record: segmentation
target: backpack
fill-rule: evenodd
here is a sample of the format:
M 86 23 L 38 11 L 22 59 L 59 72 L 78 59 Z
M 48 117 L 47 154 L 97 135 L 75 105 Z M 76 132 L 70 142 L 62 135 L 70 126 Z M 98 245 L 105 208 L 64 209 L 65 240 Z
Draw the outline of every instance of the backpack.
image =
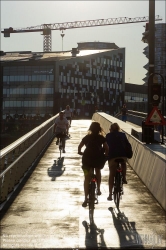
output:
M 127 158 L 130 159 L 132 158 L 133 154 L 133 152 L 131 144 L 129 142 L 127 143 L 124 145 L 123 144 L 126 154 Z
M 119 146 L 121 144 L 123 148 L 123 149 L 125 152 L 127 158 L 130 159 L 132 158 L 133 154 L 133 152 L 132 147 L 130 143 L 125 136 L 125 140 L 122 140 L 122 138 L 119 138 L 119 144 L 120 142 Z
M 111 140 L 111 143 L 108 142 L 111 158 L 120 157 L 128 157 L 126 158 L 131 159 L 133 155 L 132 147 L 128 140 L 127 139 L 125 135 L 124 134 L 124 139 L 122 136 L 121 137 L 119 133 L 114 132 L 110 134 L 109 135 L 109 140 Z

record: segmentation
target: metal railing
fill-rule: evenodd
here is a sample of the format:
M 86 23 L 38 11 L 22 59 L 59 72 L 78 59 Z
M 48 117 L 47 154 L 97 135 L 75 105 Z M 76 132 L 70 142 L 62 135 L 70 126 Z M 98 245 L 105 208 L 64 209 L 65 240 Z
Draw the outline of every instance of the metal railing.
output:
M 0 151 L 0 204 L 7 200 L 8 195 L 14 190 L 15 186 L 19 184 L 20 180 L 24 177 L 25 173 L 30 169 L 37 159 L 41 154 L 46 147 L 47 147 L 54 137 L 54 121 L 58 114 L 43 123 L 17 140 L 13 143 L 6 147 Z

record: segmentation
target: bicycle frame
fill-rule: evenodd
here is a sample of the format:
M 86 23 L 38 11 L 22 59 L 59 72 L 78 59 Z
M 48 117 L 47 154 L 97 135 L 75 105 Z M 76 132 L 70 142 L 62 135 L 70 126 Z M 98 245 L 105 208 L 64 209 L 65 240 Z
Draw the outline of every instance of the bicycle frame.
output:
M 60 155 L 59 159 L 61 159 L 62 149 L 62 137 L 58 138 L 60 139 L 59 144 Z
M 89 215 L 90 225 L 94 224 L 94 217 L 93 219 L 94 214 L 95 204 L 98 204 L 97 189 L 97 178 L 94 172 L 94 167 L 93 169 L 90 182 L 89 185 Z
M 119 209 L 120 199 L 122 199 L 123 191 L 123 183 L 122 168 L 121 163 L 124 162 L 122 159 L 118 159 L 116 160 L 117 164 L 116 174 L 114 178 L 114 186 L 113 191 L 114 201 L 117 208 L 118 209 Z
M 57 133 L 56 137 L 59 138 L 59 145 L 60 155 L 59 159 L 61 159 L 61 157 L 63 146 L 63 140 L 65 140 L 66 134 L 67 133 L 62 132 L 58 134 Z

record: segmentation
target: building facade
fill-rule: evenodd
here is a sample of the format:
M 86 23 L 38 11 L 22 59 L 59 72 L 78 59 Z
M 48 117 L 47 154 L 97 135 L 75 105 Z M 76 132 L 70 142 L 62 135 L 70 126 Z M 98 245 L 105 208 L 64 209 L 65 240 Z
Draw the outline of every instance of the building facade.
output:
M 166 99 L 165 94 L 166 90 L 166 23 L 157 23 L 159 24 L 155 24 L 155 72 L 153 73 L 158 73 L 159 75 L 156 74 L 158 81 L 159 84 L 161 84 L 162 91 L 160 92 L 165 95 L 164 96 L 162 96 L 160 105 L 159 106 L 162 111 L 163 109 L 163 114 L 166 115 Z M 144 83 L 147 87 L 148 83 L 148 77 L 149 77 L 148 73 L 149 67 L 149 63 L 148 63 L 143 67 L 147 70 L 146 77 L 142 80 L 144 80 Z M 143 52 L 148 59 L 149 59 L 149 47 L 148 45 L 145 49 L 144 47 L 144 52 Z
M 162 75 L 165 80 L 166 78 L 166 23 L 157 23 L 159 24 L 155 24 L 155 73 L 158 73 Z M 144 80 L 144 84 L 147 85 L 148 81 L 148 75 L 149 63 L 148 63 L 143 67 L 147 70 L 146 77 L 142 80 Z M 149 46 L 148 46 L 144 48 L 143 54 L 149 59 Z M 161 83 L 162 81 L 161 77 L 158 77 L 158 82 Z M 166 82 L 165 83 L 166 85 Z
M 125 83 L 125 103 L 127 107 L 128 110 L 132 110 L 145 113 L 147 112 L 148 97 L 147 92 L 148 94 L 148 87 L 145 85 L 139 85 L 127 83 Z
M 86 117 L 91 117 L 94 111 L 98 109 L 113 115 L 118 112 L 124 101 L 124 96 L 125 86 L 124 82 L 125 76 L 125 48 L 119 48 L 113 43 L 111 48 L 101 48 L 101 44 L 95 42 L 94 47 L 92 42 L 89 49 L 86 48 L 86 43 L 84 43 L 84 49 L 80 49 L 83 44 L 79 43 L 77 56 L 73 56 L 71 51 L 63 52 L 38 53 L 26 52 L 1 52 L 1 70 L 2 74 L 1 81 L 1 114 L 4 119 L 8 115 L 12 116 L 25 114 L 27 116 L 32 116 L 39 115 L 43 117 L 47 115 L 54 115 L 65 108 L 69 104 L 71 108 L 76 109 L 81 116 Z

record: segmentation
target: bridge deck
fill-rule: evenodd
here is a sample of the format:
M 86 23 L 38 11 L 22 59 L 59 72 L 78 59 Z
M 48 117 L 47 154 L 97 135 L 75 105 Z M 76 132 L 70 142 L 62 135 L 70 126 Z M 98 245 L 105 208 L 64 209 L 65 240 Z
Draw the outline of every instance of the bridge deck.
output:
M 107 162 L 102 172 L 102 179 L 101 190 L 102 194 L 99 198 L 99 203 L 96 207 L 94 215 L 95 219 L 95 227 L 89 228 L 88 209 L 81 206 L 84 198 L 83 193 L 83 174 L 81 168 L 81 158 L 77 153 L 77 147 L 81 139 L 86 133 L 91 122 L 90 120 L 74 120 L 70 129 L 71 138 L 66 141 L 66 154 L 63 154 L 64 160 L 62 165 L 58 164 L 59 150 L 54 139 L 25 184 L 2 218 L 1 223 L 1 248 L 4 249 L 19 248 L 17 249 L 34 248 L 40 249 L 45 248 L 49 249 L 80 248 L 119 248 L 128 247 L 153 248 L 157 247 L 164 248 L 166 243 L 165 238 L 165 212 L 158 204 L 151 194 L 136 175 L 130 166 L 128 166 L 127 174 L 128 184 L 124 186 L 124 195 L 120 205 L 120 212 L 118 212 L 113 201 L 111 202 L 107 201 L 108 191 L 108 169 Z

